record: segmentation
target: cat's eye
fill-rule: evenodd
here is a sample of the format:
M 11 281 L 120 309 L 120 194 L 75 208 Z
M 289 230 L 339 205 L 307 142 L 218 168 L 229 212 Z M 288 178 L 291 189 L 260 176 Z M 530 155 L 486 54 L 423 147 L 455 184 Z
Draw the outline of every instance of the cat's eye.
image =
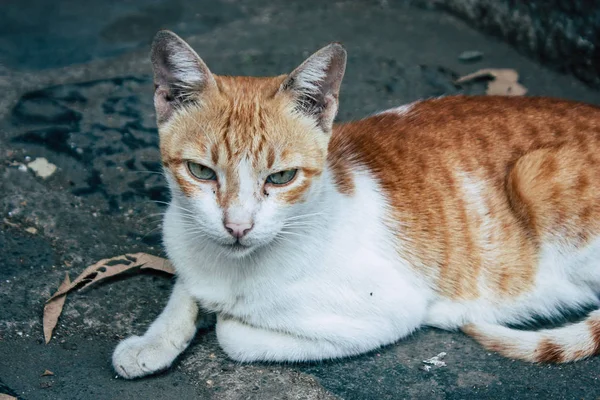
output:
M 288 170 L 282 171 L 275 173 L 268 176 L 266 182 L 275 185 L 283 185 L 289 183 L 295 176 L 297 172 L 297 169 L 292 169 Z
M 201 180 L 212 181 L 216 180 L 216 174 L 214 170 L 203 165 L 196 163 L 192 162 L 188 162 L 187 165 L 188 169 L 193 176 Z

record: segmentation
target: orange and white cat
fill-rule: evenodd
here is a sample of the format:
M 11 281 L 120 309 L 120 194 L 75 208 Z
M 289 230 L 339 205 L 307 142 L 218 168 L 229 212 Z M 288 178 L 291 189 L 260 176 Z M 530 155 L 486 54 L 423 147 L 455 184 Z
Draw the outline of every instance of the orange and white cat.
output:
M 315 53 L 289 75 L 265 78 L 219 76 L 212 74 L 195 52 L 175 34 L 163 30 L 155 38 L 152 53 L 156 90 L 155 100 L 163 165 L 173 197 L 164 219 L 164 244 L 177 272 L 176 284 L 166 308 L 142 337 L 133 336 L 120 343 L 113 354 L 113 366 L 122 377 L 135 378 L 168 367 L 194 337 L 199 307 L 217 313 L 218 342 L 231 358 L 241 361 L 299 361 L 337 358 L 359 354 L 395 342 L 424 325 L 466 332 L 487 347 L 510 357 L 535 362 L 568 362 L 600 353 L 600 312 L 594 311 L 585 321 L 557 329 L 534 331 L 515 330 L 505 325 L 530 321 L 534 316 L 555 317 L 563 311 L 598 305 L 600 289 L 600 109 L 590 105 L 546 98 L 448 97 L 420 101 L 350 123 L 333 125 L 347 54 L 340 44 L 332 44 Z

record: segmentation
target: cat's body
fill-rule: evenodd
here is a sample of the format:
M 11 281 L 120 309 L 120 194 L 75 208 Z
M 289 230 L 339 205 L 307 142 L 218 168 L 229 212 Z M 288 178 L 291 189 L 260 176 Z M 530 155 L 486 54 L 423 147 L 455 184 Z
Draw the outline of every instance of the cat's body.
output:
M 116 348 L 112 363 L 123 377 L 136 377 L 167 367 L 193 337 L 198 306 L 218 313 L 217 336 L 224 351 L 236 360 L 300 361 L 342 357 L 362 353 L 396 341 L 423 325 L 452 329 L 461 328 L 488 347 L 509 356 L 532 361 L 569 361 L 596 354 L 600 348 L 600 315 L 595 311 L 586 321 L 557 330 L 532 332 L 504 328 L 504 324 L 528 321 L 537 315 L 555 317 L 565 310 L 597 305 L 600 291 L 600 109 L 589 105 L 541 98 L 460 97 L 432 99 L 389 110 L 363 120 L 331 127 L 346 56 L 340 46 L 331 45 L 313 56 L 289 76 L 272 78 L 233 78 L 213 76 L 190 48 L 170 33 L 157 38 L 153 57 L 157 84 L 156 104 L 161 135 L 161 149 L 173 197 L 164 221 L 164 244 L 179 276 L 168 306 L 144 336 L 127 339 Z M 189 90 L 194 77 L 197 98 L 190 104 L 185 96 L 173 105 L 173 90 Z M 274 184 L 269 173 L 296 170 L 288 182 Z M 202 179 L 195 179 L 191 171 L 200 171 Z

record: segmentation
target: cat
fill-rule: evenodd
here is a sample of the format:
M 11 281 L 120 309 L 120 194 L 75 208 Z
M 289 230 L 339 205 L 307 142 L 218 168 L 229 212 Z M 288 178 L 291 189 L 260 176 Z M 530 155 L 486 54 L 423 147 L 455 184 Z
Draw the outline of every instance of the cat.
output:
M 600 311 L 593 311 L 584 321 L 556 329 L 526 331 L 506 326 L 530 321 L 537 316 L 553 318 L 565 311 L 597 306 L 600 289 L 600 107 L 557 99 L 528 97 L 460 96 L 429 99 L 385 111 L 355 122 L 333 125 L 346 64 L 346 50 L 335 42 L 319 50 L 288 75 L 265 78 L 214 76 L 193 49 L 171 31 L 156 34 L 151 54 L 155 83 L 155 102 L 162 160 L 172 197 L 163 224 L 164 246 L 177 271 L 176 283 L 165 309 L 142 337 L 134 336 L 122 341 L 113 352 L 113 367 L 124 378 L 138 377 L 168 368 L 194 337 L 199 309 L 217 313 L 216 333 L 221 348 L 233 360 L 289 362 L 340 358 L 364 353 L 395 342 L 424 326 L 464 331 L 487 348 L 512 358 L 534 362 L 569 362 L 600 353 Z

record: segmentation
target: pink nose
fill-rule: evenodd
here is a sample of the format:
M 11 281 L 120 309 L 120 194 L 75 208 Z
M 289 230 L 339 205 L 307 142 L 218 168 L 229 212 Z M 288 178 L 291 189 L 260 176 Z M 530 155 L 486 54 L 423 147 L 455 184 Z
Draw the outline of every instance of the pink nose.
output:
M 252 223 L 237 223 L 225 222 L 225 227 L 228 232 L 234 237 L 238 239 L 239 239 L 246 235 L 252 229 L 253 225 Z

